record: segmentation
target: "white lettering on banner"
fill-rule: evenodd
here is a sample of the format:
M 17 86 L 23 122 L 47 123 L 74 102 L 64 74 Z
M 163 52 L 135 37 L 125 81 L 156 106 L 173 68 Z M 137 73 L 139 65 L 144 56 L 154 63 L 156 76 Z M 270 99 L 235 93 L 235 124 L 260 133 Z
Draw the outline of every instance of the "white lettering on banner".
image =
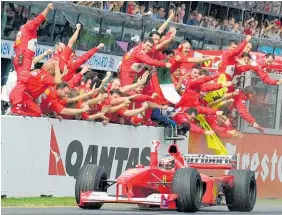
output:
M 276 150 L 275 150 L 271 160 L 272 166 L 271 171 L 272 169 L 271 174 L 271 180 L 272 182 L 275 178 L 275 164 L 277 163 L 278 159 L 278 157 L 276 153 Z
M 245 153 L 241 155 L 240 153 L 237 153 L 237 165 L 238 169 L 249 169 L 255 172 L 255 175 L 256 179 L 260 176 L 262 180 L 263 181 L 264 181 L 269 177 L 269 181 L 273 181 L 277 178 L 275 177 L 278 176 L 278 180 L 282 183 L 282 155 L 277 155 L 277 149 L 275 149 L 273 154 L 272 155 L 271 160 L 266 153 L 264 154 L 254 153 L 253 155 L 250 153 Z M 226 147 L 229 152 L 229 155 L 235 155 L 236 153 L 236 145 L 230 144 L 232 143 L 228 143 L 227 142 Z M 261 166 L 261 170 L 259 173 L 258 169 L 260 169 Z M 260 162 L 260 157 L 262 157 L 262 158 Z M 279 157 L 279 162 L 278 160 Z
M 242 169 L 246 169 L 249 165 L 250 164 L 249 153 L 245 154 L 242 156 Z
M 99 53 L 97 53 L 89 59 L 85 64 L 86 64 L 90 65 L 90 68 L 98 70 L 104 70 L 117 72 L 120 60 L 121 61 L 122 60 L 122 56 L 118 56 Z M 13 43 L 15 42 L 8 40 L 1 40 L 1 55 L 3 58 L 7 58 L 11 59 L 14 54 Z M 54 47 L 50 46 L 41 45 L 37 44 L 37 46 L 35 54 L 37 56 L 41 54 L 48 49 L 50 49 L 54 50 Z M 77 50 L 76 52 L 78 56 L 79 56 L 83 55 L 86 51 Z M 45 62 L 46 60 L 50 58 L 50 56 L 46 56 L 42 61 L 39 62 Z
M 258 153 L 255 153 L 253 157 L 252 156 L 251 165 L 250 169 L 253 171 L 255 171 L 259 166 L 259 158 Z M 257 179 L 258 176 L 258 172 L 255 172 L 255 176 Z
M 278 163 L 278 176 L 281 183 L 282 181 L 282 156 L 281 156 Z
M 263 181 L 265 181 L 269 173 L 268 162 L 269 164 L 269 159 L 267 155 L 265 154 L 262 160 L 261 164 L 262 170 L 260 175 L 261 175 Z
M 105 67 L 103 68 L 107 67 L 108 63 L 108 58 L 106 57 L 96 56 L 94 56 L 90 58 L 87 62 L 87 64 L 92 65 L 94 65 L 98 67 Z
M 11 45 L 11 44 L 3 42 L 1 42 L 1 55 L 9 56 L 12 48 Z

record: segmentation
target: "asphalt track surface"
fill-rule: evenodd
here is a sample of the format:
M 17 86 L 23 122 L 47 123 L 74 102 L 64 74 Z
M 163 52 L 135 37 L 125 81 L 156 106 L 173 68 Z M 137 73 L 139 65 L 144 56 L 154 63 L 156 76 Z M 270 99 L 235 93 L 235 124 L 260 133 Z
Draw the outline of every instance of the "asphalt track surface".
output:
M 100 210 L 83 210 L 77 207 L 63 207 L 41 208 L 2 208 L 1 210 L 2 214 L 9 215 L 53 215 L 81 215 L 88 214 L 111 215 L 125 215 L 129 214 L 138 215 L 146 215 L 144 214 L 153 215 L 162 215 L 181 214 L 185 213 L 179 213 L 175 211 L 162 210 L 158 209 L 152 209 L 148 210 L 148 209 L 139 210 L 137 205 L 113 204 L 108 204 L 103 206 Z M 257 204 L 252 212 L 244 213 L 245 214 L 282 214 L 282 204 Z M 234 214 L 244 214 L 241 212 L 230 212 L 227 207 L 221 206 L 215 207 L 208 207 L 202 208 L 195 214 L 208 214 L 206 215 L 213 214 L 221 215 Z

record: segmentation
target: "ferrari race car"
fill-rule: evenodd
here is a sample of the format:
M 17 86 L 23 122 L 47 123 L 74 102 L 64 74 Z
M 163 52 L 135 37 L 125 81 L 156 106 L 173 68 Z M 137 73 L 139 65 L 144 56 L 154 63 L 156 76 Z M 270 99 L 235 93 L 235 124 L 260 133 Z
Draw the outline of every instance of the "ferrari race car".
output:
M 91 164 L 84 165 L 80 170 L 77 177 L 75 188 L 75 194 L 77 203 L 80 208 L 87 209 L 100 209 L 104 203 L 122 203 L 137 204 L 144 207 L 159 207 L 162 209 L 174 209 L 180 212 L 197 212 L 201 206 L 210 206 L 223 205 L 224 197 L 229 211 L 237 211 L 248 212 L 252 211 L 255 205 L 257 192 L 255 174 L 249 170 L 237 170 L 236 157 L 230 156 L 195 154 L 190 154 L 182 155 L 175 141 L 169 146 L 167 155 L 158 160 L 158 154 L 157 150 L 151 152 L 150 166 L 137 165 L 136 168 L 128 169 L 115 180 L 108 180 L 105 170 L 102 166 Z M 230 170 L 228 175 L 224 175 L 217 177 L 208 176 L 199 173 L 198 169 L 221 169 Z M 114 184 L 116 184 L 116 195 L 111 195 L 107 194 L 107 189 Z

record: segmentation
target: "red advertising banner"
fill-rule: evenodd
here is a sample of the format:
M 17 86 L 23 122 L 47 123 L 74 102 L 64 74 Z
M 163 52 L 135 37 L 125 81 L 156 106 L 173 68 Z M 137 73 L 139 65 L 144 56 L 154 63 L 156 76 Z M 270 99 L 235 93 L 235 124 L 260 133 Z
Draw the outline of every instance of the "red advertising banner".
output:
M 227 139 L 223 141 L 230 155 L 237 155 L 237 159 L 238 169 L 249 169 L 255 172 L 257 183 L 258 194 L 258 198 L 282 198 L 282 136 L 269 135 L 249 134 L 245 134 L 244 138 L 241 139 L 237 138 Z M 189 139 L 189 153 L 206 154 L 213 154 L 213 151 L 207 148 L 206 139 L 203 135 L 196 134 L 191 132 Z M 228 173 L 224 171 L 204 170 L 203 173 L 210 175 L 216 175 L 224 174 Z

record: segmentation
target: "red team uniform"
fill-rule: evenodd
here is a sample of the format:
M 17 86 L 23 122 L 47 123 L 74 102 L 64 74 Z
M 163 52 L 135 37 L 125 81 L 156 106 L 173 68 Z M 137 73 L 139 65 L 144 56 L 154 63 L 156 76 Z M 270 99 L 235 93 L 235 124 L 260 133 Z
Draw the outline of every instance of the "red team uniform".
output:
M 251 70 L 257 74 L 263 82 L 269 85 L 277 85 L 278 80 L 274 80 L 269 77 L 268 73 L 263 70 L 263 67 L 258 66 L 246 65 L 240 65 L 236 64 L 235 71 L 235 75 L 240 75 L 250 70 Z
M 192 63 L 188 62 L 188 58 L 192 58 L 193 56 L 193 51 L 189 51 L 187 55 L 183 54 L 182 52 L 182 48 L 179 48 L 175 50 L 174 49 L 175 55 L 170 61 L 170 62 L 172 65 L 171 69 L 170 70 L 172 74 L 176 69 L 180 68 L 181 69 L 185 69 L 187 71 L 192 68 L 195 64 L 196 63 Z M 179 56 L 181 59 L 177 61 L 175 58 L 177 57 L 175 56 Z
M 53 56 L 48 60 L 53 60 L 54 58 L 58 58 L 59 62 L 59 68 L 62 73 L 64 70 L 64 66 L 68 64 L 67 63 L 71 58 L 72 50 L 73 52 L 72 48 L 67 45 L 63 50 L 58 50 L 58 52 L 57 53 L 53 53 Z
M 227 81 L 232 81 L 235 76 L 239 76 L 248 71 L 252 71 L 256 73 L 264 83 L 271 85 L 277 85 L 279 82 L 270 78 L 268 74 L 265 70 L 269 61 L 257 62 L 259 66 L 245 65 L 241 65 L 236 61 L 238 57 L 242 52 L 250 39 L 249 36 L 237 46 L 231 43 L 231 49 L 223 51 L 222 58 L 217 75 L 197 76 L 192 74 L 188 77 L 182 73 L 186 73 L 196 64 L 188 62 L 188 58 L 193 58 L 194 53 L 191 51 L 189 46 L 180 45 L 179 48 L 174 50 L 174 55 L 168 62 L 164 62 L 165 56 L 161 50 L 157 50 L 158 46 L 168 46 L 163 41 L 171 42 L 173 32 L 169 30 L 169 33 L 160 40 L 159 44 L 154 44 L 151 50 L 152 40 L 150 40 L 150 47 L 146 42 L 138 45 L 125 54 L 122 60 L 119 70 L 119 75 L 121 86 L 131 85 L 135 79 L 141 77 L 146 70 L 152 71 L 153 67 L 167 67 L 171 64 L 170 71 L 172 75 L 178 68 L 185 77 L 181 77 L 181 89 L 183 93 L 179 102 L 174 107 L 177 113 L 170 117 L 179 125 L 186 123 L 190 123 L 190 131 L 204 134 L 205 130 L 196 124 L 192 116 L 187 115 L 188 108 L 192 107 L 196 109 L 198 113 L 206 115 L 206 119 L 212 128 L 220 137 L 229 138 L 233 136 L 230 131 L 236 130 L 230 125 L 221 124 L 223 118 L 218 118 L 216 110 L 206 107 L 207 103 L 203 97 L 206 93 L 224 88 L 218 81 L 219 75 L 225 74 Z M 15 40 L 14 46 L 15 56 L 13 62 L 15 70 L 17 74 L 17 83 L 10 94 L 10 99 L 12 106 L 12 112 L 22 115 L 38 117 L 43 114 L 54 113 L 59 114 L 65 109 L 67 104 L 66 100 L 62 99 L 55 86 L 55 78 L 43 68 L 30 71 L 33 59 L 35 55 L 37 42 L 37 30 L 41 24 L 45 21 L 45 11 L 32 20 L 21 26 Z M 111 122 L 118 123 L 121 117 L 135 125 L 143 124 L 146 125 L 146 120 L 150 122 L 152 110 L 150 109 L 132 117 L 125 116 L 126 110 L 132 110 L 141 108 L 143 102 L 152 102 L 160 104 L 166 104 L 170 103 L 163 96 L 159 83 L 158 75 L 155 71 L 150 78 L 150 84 L 143 86 L 143 95 L 133 98 L 131 104 L 118 110 L 113 113 L 107 113 L 105 116 L 109 118 Z M 74 88 L 81 93 L 87 93 L 91 91 L 87 84 L 79 85 L 84 74 L 75 72 L 100 49 L 97 47 L 91 49 L 81 56 L 74 58 L 72 56 L 73 50 L 70 44 L 63 49 L 58 49 L 53 55 L 50 60 L 58 57 L 60 71 L 64 72 L 65 65 L 69 71 L 62 77 L 62 81 L 68 82 L 71 88 Z M 236 108 L 238 112 L 244 120 L 256 128 L 255 119 L 248 111 L 246 103 L 250 96 L 240 91 L 238 95 L 234 96 L 234 101 L 231 108 Z M 112 99 L 108 98 L 92 106 L 87 112 L 80 115 L 83 120 L 88 120 L 90 115 L 94 115 L 102 110 L 103 106 L 111 105 Z M 173 85 L 178 85 L 177 72 L 172 77 Z M 83 105 L 83 101 L 78 101 L 75 106 L 76 109 L 81 109 Z M 75 119 L 75 116 L 61 115 L 66 119 Z M 232 93 L 235 89 L 235 84 L 227 88 Z M 151 95 L 155 92 L 162 94 L 153 99 Z M 38 98 L 42 99 L 40 105 L 35 102 Z M 111 84 L 107 87 L 107 92 L 110 93 Z M 131 91 L 128 95 L 133 95 L 137 92 Z M 193 61 L 201 62 L 207 58 L 202 59 Z M 274 65 L 279 69 L 282 65 Z M 185 40 L 182 44 L 188 43 Z
M 40 104 L 40 107 L 43 114 L 46 114 L 54 112 L 58 114 L 66 107 L 66 101 L 60 98 L 55 87 L 51 87 L 46 90 L 42 97 L 42 100 Z
M 36 50 L 37 40 L 37 30 L 42 22 L 45 20 L 45 17 L 41 14 L 34 19 L 29 21 L 24 25 L 21 26 L 17 35 L 14 45 L 15 57 L 13 61 L 14 67 L 17 74 L 17 84 L 11 92 L 10 96 L 10 100 L 13 106 L 23 103 L 23 98 L 24 92 L 26 88 L 26 84 L 31 67 L 33 58 L 35 54 Z M 16 107 L 12 107 L 12 109 Z
M 159 67 L 165 67 L 167 63 L 157 60 L 153 59 L 146 54 L 139 46 L 136 46 L 127 53 L 125 55 L 122 61 L 122 63 L 120 67 L 120 76 L 121 84 L 122 86 L 129 85 L 133 84 L 135 77 L 139 77 L 145 72 L 144 67 L 147 65 Z
M 51 75 L 46 71 L 43 68 L 32 71 L 29 76 L 29 78 L 27 84 L 27 92 L 35 99 L 37 99 L 47 88 L 52 86 L 55 84 L 55 80 L 53 76 Z
M 246 106 L 246 102 L 248 99 L 246 95 L 244 95 L 240 90 L 239 94 L 234 97 L 234 100 L 233 107 L 236 108 L 241 117 L 247 122 L 252 125 L 256 121 L 248 111 L 248 108 Z
M 210 115 L 206 117 L 206 120 L 207 122 L 212 128 L 215 132 L 215 133 L 219 135 L 219 137 L 224 138 L 231 138 L 233 135 L 229 133 L 228 132 L 228 131 L 233 130 L 235 129 L 230 126 L 225 126 L 227 125 L 222 126 L 218 124 L 217 117 L 218 116 Z
M 27 111 L 28 115 L 36 117 L 37 116 L 41 116 L 41 112 L 40 107 L 36 104 L 35 99 L 37 99 L 40 95 L 44 93 L 45 90 L 49 87 L 53 86 L 55 83 L 54 77 L 52 76 L 46 71 L 43 68 L 32 71 L 30 74 L 27 83 L 25 95 L 29 95 L 28 99 L 26 98 L 24 99 L 24 103 L 28 102 L 30 103 L 34 103 Z
M 233 50 L 227 50 L 223 51 L 221 64 L 219 68 L 219 73 L 222 74 L 226 74 L 227 81 L 232 81 L 233 76 L 234 76 L 236 60 L 236 56 L 240 54 L 248 43 L 245 39 L 244 41 L 239 44 L 238 47 Z
M 201 133 L 203 134 L 205 132 L 204 129 L 203 129 L 197 125 L 196 125 L 194 120 L 189 120 L 189 119 L 186 112 L 187 110 L 187 108 L 180 108 L 176 114 L 176 115 L 171 119 L 176 122 L 177 125 L 180 125 L 184 123 L 189 123 L 190 125 L 190 131 L 197 133 Z
M 64 76 L 62 80 L 67 82 L 71 80 L 75 74 L 78 68 L 93 56 L 98 50 L 98 48 L 92 48 L 92 49 L 88 51 L 84 54 L 83 55 L 76 58 L 77 59 L 72 59 L 67 62 L 67 68 L 69 69 L 68 73 Z

